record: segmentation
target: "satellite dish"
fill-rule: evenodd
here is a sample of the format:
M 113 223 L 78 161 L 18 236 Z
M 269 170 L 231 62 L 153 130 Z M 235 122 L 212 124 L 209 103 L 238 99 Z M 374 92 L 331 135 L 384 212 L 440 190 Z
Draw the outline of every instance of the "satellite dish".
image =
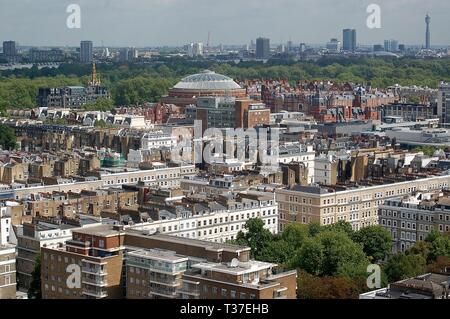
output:
M 239 260 L 235 258 L 233 258 L 230 265 L 231 267 L 235 268 L 239 266 Z

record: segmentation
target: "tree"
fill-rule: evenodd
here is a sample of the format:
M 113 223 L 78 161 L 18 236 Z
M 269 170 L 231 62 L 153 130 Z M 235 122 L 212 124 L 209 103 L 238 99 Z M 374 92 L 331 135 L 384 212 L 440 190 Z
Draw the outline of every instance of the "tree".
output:
M 17 147 L 17 143 L 15 134 L 14 130 L 7 126 L 2 124 L 0 124 L 0 146 L 5 150 L 12 150 L 16 148 Z
M 273 240 L 268 242 L 261 250 L 259 254 L 258 259 L 262 261 L 274 263 L 286 266 L 290 266 L 286 264 L 292 257 L 295 253 L 296 249 L 293 245 L 286 241 L 281 239 L 277 240 Z
M 251 254 L 253 258 L 260 260 L 261 252 L 265 246 L 267 246 L 270 241 L 273 240 L 273 236 L 271 232 L 264 228 L 264 223 L 262 219 L 258 218 L 254 218 L 248 220 L 245 224 L 244 228 L 247 229 L 245 233 L 241 231 L 237 234 L 236 242 L 239 244 L 249 246 L 251 249 Z
M 281 235 L 282 240 L 286 241 L 293 245 L 297 248 L 300 248 L 305 239 L 309 237 L 310 235 L 308 226 L 297 223 L 293 223 L 286 227 L 283 231 Z
M 358 299 L 360 293 L 363 292 L 359 283 L 347 278 L 330 276 L 320 277 L 309 274 L 301 270 L 298 275 L 298 282 L 297 297 L 300 299 Z
M 431 244 L 427 242 L 423 241 L 417 241 L 416 243 L 405 252 L 408 256 L 409 254 L 416 255 L 421 255 L 423 258 L 428 259 L 428 258 L 430 251 Z
M 350 223 L 342 220 L 328 226 L 325 226 L 325 229 L 331 231 L 339 231 L 343 232 L 349 236 L 351 238 L 354 233 L 354 232 Z
M 93 111 L 99 111 L 106 112 L 110 111 L 114 108 L 114 104 L 112 100 L 108 98 L 102 98 L 98 99 L 94 102 L 86 104 L 83 107 L 84 110 Z
M 319 234 L 322 230 L 322 226 L 318 223 L 316 222 L 312 222 L 314 223 L 310 223 L 308 228 L 310 236 L 314 237 L 315 236 Z
M 404 253 L 399 253 L 399 254 L 392 256 L 387 262 L 384 267 L 384 270 L 388 278 L 389 282 L 394 282 L 405 279 L 417 276 L 425 272 L 426 264 L 426 260 L 423 256 L 419 255 L 414 255 L 412 254 L 408 255 Z
M 370 258 L 374 261 L 384 260 L 387 255 L 391 252 L 392 246 L 392 238 L 389 232 L 382 226 L 371 226 L 365 227 L 354 233 L 352 237 L 353 241 L 362 244 L 364 253 Z
M 293 258 L 291 262 L 291 268 L 298 268 L 302 269 L 307 272 L 314 275 L 319 275 L 323 272 L 324 254 L 324 248 L 322 244 L 316 239 L 311 238 L 306 240 Z
M 441 235 L 431 242 L 430 251 L 428 257 L 428 261 L 431 262 L 435 261 L 441 256 L 450 257 L 450 238 L 449 238 L 445 236 Z
M 362 246 L 354 242 L 343 232 L 324 231 L 318 235 L 318 239 L 324 248 L 323 253 L 323 263 L 321 275 L 326 276 L 332 276 L 337 274 L 346 275 L 346 270 L 350 268 L 345 266 L 349 265 L 358 270 L 362 269 L 368 265 L 368 260 L 362 249 Z
M 427 272 L 435 273 L 439 273 L 444 271 L 446 268 L 450 266 L 450 257 L 444 256 L 440 256 L 438 257 L 437 257 L 436 261 L 432 263 L 427 266 Z
M 42 299 L 41 286 L 41 258 L 40 254 L 38 254 L 35 260 L 35 267 L 31 275 L 32 277 L 29 290 L 28 291 L 28 298 L 31 299 Z

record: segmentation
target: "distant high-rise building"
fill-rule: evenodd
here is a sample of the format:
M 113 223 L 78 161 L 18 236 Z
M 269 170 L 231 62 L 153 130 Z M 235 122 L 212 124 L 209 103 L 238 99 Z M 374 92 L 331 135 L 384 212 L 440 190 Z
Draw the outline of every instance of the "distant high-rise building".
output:
M 392 40 L 385 40 L 384 43 L 384 50 L 387 52 L 395 52 L 399 51 L 399 44 L 397 40 L 396 40 L 390 39 Z
M 306 49 L 306 44 L 304 43 L 300 43 L 300 50 L 299 48 L 300 53 L 303 53 Z
M 294 48 L 293 47 L 293 43 L 291 40 L 287 42 L 287 51 L 288 53 L 292 52 Z
M 268 59 L 270 56 L 270 39 L 266 38 L 258 38 L 256 41 L 256 58 L 259 59 Z
M 110 53 L 109 48 L 105 47 L 104 49 L 103 47 L 102 56 L 103 58 L 107 58 L 110 57 Z
M 442 81 L 439 83 L 438 90 L 438 98 L 437 113 L 442 123 L 450 123 L 450 83 L 447 83 Z
M 331 41 L 327 43 L 326 47 L 330 52 L 334 52 L 335 53 L 340 51 L 341 49 L 341 42 L 337 39 L 334 38 L 330 40 Z
M 431 41 L 430 26 L 431 18 L 429 14 L 427 14 L 425 19 L 426 25 L 426 49 L 430 49 L 431 47 Z
M 204 47 L 203 43 L 194 43 L 193 48 L 193 55 L 196 56 L 203 56 L 204 52 Z
M 122 48 L 119 53 L 119 62 L 125 62 L 129 61 L 129 48 Z
M 352 51 L 352 52 L 356 50 L 357 46 L 356 30 L 354 29 L 344 29 L 343 32 L 343 50 L 346 51 Z
M 92 63 L 93 61 L 93 42 L 91 41 L 81 41 L 80 46 L 80 62 L 83 63 Z
M 4 41 L 3 44 L 3 53 L 6 58 L 14 57 L 17 55 L 16 42 L 14 41 Z
M 135 48 L 122 48 L 119 53 L 119 60 L 120 62 L 124 62 L 133 61 L 137 59 L 139 54 L 138 50 Z
M 188 56 L 191 57 L 203 56 L 204 54 L 204 47 L 203 43 L 191 43 L 185 46 L 185 50 Z

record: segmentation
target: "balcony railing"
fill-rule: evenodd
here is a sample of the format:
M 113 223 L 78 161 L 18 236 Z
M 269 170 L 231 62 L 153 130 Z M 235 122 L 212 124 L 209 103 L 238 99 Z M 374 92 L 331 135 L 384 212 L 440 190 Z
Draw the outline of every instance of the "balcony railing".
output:
M 179 286 L 180 284 L 180 282 L 176 282 L 178 281 L 173 277 L 174 278 L 166 278 L 158 276 L 154 276 L 150 275 L 149 278 L 149 282 L 158 284 L 162 284 L 170 286 Z
M 102 290 L 94 289 L 90 289 L 85 287 L 84 291 L 83 289 L 83 294 L 89 296 L 97 298 L 106 298 L 108 295 L 106 290 L 100 289 Z
M 171 290 L 158 288 L 150 288 L 149 296 L 155 295 L 164 297 L 169 298 L 175 298 L 177 297 L 177 293 L 175 290 Z
M 107 281 L 105 280 L 94 279 L 85 277 L 82 277 L 82 283 L 87 285 L 91 285 L 100 287 L 104 287 L 107 286 Z

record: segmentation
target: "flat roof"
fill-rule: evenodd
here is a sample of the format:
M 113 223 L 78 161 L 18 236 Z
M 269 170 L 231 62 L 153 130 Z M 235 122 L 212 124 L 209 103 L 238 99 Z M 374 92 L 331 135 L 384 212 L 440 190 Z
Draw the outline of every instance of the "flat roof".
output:
M 74 232 L 88 235 L 97 236 L 107 237 L 111 236 L 115 236 L 121 233 L 121 231 L 113 229 L 112 225 L 107 224 L 105 225 L 101 225 L 84 228 L 75 230 Z
M 269 269 L 278 265 L 271 263 L 252 260 L 247 262 L 241 262 L 237 263 L 235 267 L 231 266 L 231 263 L 219 263 L 205 262 L 192 265 L 192 268 L 196 268 L 204 270 L 208 270 L 231 274 L 235 275 L 239 275 L 247 273 L 257 272 L 265 269 Z
M 139 250 L 130 252 L 129 251 L 128 256 L 130 256 L 142 258 L 160 260 L 170 262 L 182 262 L 187 261 L 190 259 L 184 255 L 180 255 L 173 251 L 168 250 L 156 249 L 142 249 L 144 250 Z
M 219 243 L 202 240 L 183 237 L 173 236 L 165 234 L 159 234 L 147 235 L 142 232 L 138 227 L 134 228 L 130 228 L 126 229 L 126 232 L 132 235 L 141 237 L 152 238 L 158 240 L 182 244 L 199 247 L 202 247 L 208 250 L 223 250 L 235 252 L 238 251 L 248 251 L 251 249 L 250 247 L 235 245 L 224 243 Z

